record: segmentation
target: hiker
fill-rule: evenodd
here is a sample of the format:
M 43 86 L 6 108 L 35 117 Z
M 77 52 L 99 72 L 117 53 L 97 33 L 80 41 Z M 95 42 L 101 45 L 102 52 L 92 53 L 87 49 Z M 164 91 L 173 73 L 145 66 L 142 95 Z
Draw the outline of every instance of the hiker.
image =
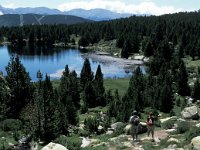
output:
M 150 112 L 147 118 L 147 130 L 148 128 L 147 135 L 149 138 L 150 134 L 151 132 L 152 137 L 152 141 L 154 141 L 154 119 L 153 114 L 154 113 Z
M 132 115 L 129 120 L 129 121 L 131 125 L 131 133 L 134 141 L 137 141 L 138 135 L 138 131 L 140 120 L 139 115 L 138 117 L 137 111 L 133 111 Z

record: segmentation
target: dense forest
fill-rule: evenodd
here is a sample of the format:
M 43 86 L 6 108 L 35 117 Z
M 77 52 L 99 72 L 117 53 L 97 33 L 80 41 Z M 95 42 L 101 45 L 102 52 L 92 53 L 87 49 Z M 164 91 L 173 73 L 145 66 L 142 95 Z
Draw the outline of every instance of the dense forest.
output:
M 189 13 L 180 13 L 176 14 L 159 16 L 139 17 L 133 16 L 129 18 L 103 22 L 88 23 L 69 26 L 61 25 L 46 26 L 48 25 L 34 26 L 14 27 L 10 28 L 4 27 L 0 28 L 0 36 L 1 40 L 6 39 L 11 42 L 11 46 L 19 48 L 28 44 L 29 46 L 50 47 L 56 42 L 65 42 L 66 44 L 70 42 L 70 34 L 80 35 L 79 46 L 85 46 L 96 43 L 102 39 L 107 40 L 117 39 L 117 47 L 121 48 L 121 56 L 125 58 L 134 53 L 142 53 L 147 57 L 151 58 L 148 64 L 148 72 L 144 75 L 138 67 L 130 79 L 129 87 L 125 94 L 121 97 L 117 91 L 105 90 L 103 75 L 101 71 L 101 66 L 98 66 L 95 74 L 91 71 L 90 62 L 86 58 L 79 77 L 74 70 L 69 70 L 67 64 L 60 80 L 59 88 L 53 88 L 52 83 L 49 76 L 39 71 L 37 74 L 38 82 L 31 82 L 29 75 L 17 56 L 12 58 L 6 67 L 7 75 L 0 78 L 0 118 L 3 122 L 17 120 L 23 124 L 25 133 L 30 134 L 36 139 L 41 139 L 48 142 L 63 134 L 69 135 L 69 129 L 78 124 L 78 115 L 82 113 L 86 113 L 89 108 L 93 108 L 98 106 L 107 107 L 107 117 L 103 125 L 106 129 L 108 127 L 113 118 L 117 121 L 127 122 L 131 114 L 134 109 L 140 112 L 146 107 L 151 107 L 155 112 L 159 111 L 173 115 L 173 108 L 177 105 L 182 107 L 186 106 L 186 101 L 175 101 L 174 96 L 177 94 L 181 96 L 191 96 L 194 102 L 200 98 L 200 84 L 198 78 L 192 87 L 188 85 L 188 72 L 182 58 L 190 55 L 193 60 L 200 59 L 200 13 L 195 12 Z M 85 123 L 91 133 L 97 131 L 98 119 L 94 118 L 85 119 Z M 194 72 L 199 79 L 200 75 L 200 68 Z

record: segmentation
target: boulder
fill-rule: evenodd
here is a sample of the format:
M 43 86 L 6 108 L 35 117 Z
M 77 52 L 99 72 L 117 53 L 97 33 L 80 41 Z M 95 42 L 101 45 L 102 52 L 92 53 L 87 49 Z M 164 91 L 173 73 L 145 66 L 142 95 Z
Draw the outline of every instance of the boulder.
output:
M 199 127 L 200 127 L 200 123 L 199 123 L 194 126 Z
M 42 150 L 69 150 L 67 148 L 62 145 L 55 143 L 52 142 L 50 143 L 41 149 Z
M 199 110 L 197 106 L 190 106 L 192 107 L 188 107 L 184 108 L 184 109 L 181 113 L 183 119 L 199 119 Z
M 116 143 L 120 141 L 128 141 L 128 140 L 133 138 L 129 135 L 119 135 L 118 137 L 114 137 L 107 140 L 110 142 Z
M 175 120 L 179 119 L 175 116 L 171 116 L 173 117 L 169 117 L 161 119 L 160 120 L 161 124 L 162 124 L 169 120 Z
M 191 140 L 192 149 L 195 150 L 200 150 L 200 136 L 198 136 L 194 138 Z
M 98 128 L 98 133 L 101 134 L 105 132 L 104 128 L 102 127 L 104 126 L 99 125 Z
M 138 133 L 141 134 L 147 132 L 147 126 L 145 122 L 140 122 L 138 130 Z M 126 125 L 126 127 L 124 129 L 124 130 L 126 134 L 130 134 L 131 128 L 131 124 L 130 124 Z
M 173 133 L 177 132 L 177 129 L 167 129 L 166 132 L 169 133 Z
M 119 130 L 123 128 L 124 128 L 125 124 L 122 122 L 117 122 L 113 124 L 112 123 L 111 127 L 114 131 Z
M 169 142 L 177 143 L 177 144 L 181 142 L 177 139 L 175 138 L 173 138 L 172 137 L 166 141 Z

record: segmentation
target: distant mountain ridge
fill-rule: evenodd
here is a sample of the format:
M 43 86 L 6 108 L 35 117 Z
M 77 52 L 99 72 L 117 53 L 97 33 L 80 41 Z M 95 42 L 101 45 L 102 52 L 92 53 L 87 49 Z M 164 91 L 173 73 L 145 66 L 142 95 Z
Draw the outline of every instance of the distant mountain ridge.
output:
M 2 7 L 0 4 L 0 14 L 32 14 L 49 15 L 72 15 L 80 17 L 97 21 L 106 20 L 110 20 L 120 18 L 130 17 L 130 16 L 134 14 L 122 13 L 118 13 L 114 12 L 104 9 L 93 9 L 89 10 L 81 9 L 73 9 L 69 11 L 63 11 L 63 12 L 57 9 L 52 9 L 45 7 L 40 7 L 32 8 L 28 7 L 24 8 L 18 8 L 14 9 Z
M 9 26 L 7 27 L 15 26 L 32 25 L 40 25 L 45 24 L 49 25 L 58 24 L 67 24 L 67 25 L 80 23 L 87 22 L 92 22 L 91 20 L 85 19 L 80 17 L 68 15 L 48 15 L 30 14 L 6 14 L 4 15 L 0 15 L 0 26 Z

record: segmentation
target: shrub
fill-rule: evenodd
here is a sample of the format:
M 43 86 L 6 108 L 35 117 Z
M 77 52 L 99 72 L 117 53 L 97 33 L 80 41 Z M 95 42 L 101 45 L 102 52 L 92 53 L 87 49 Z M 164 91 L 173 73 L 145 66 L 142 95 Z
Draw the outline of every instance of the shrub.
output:
M 66 147 L 67 149 L 72 150 L 79 150 L 82 142 L 80 138 L 78 137 L 80 136 L 74 136 L 76 135 L 69 137 L 68 137 L 61 135 L 63 136 L 61 136 L 55 140 L 55 144 L 56 143 L 60 144 Z
M 91 133 L 96 132 L 98 131 L 99 121 L 96 117 L 90 117 L 86 118 L 84 122 L 86 130 L 87 130 Z
M 191 139 L 195 137 L 200 135 L 200 128 L 195 126 L 191 128 L 190 129 L 186 134 L 186 140 L 190 141 Z
M 21 129 L 22 127 L 22 122 L 20 120 L 16 119 L 7 119 L 3 121 L 1 125 L 1 129 L 4 131 L 17 131 Z
M 171 129 L 174 125 L 176 121 L 177 120 L 171 119 L 170 119 L 166 121 L 162 124 L 162 127 L 165 129 Z
M 185 121 L 180 121 L 176 124 L 178 125 L 177 129 L 177 133 L 180 134 L 187 132 L 190 128 L 190 123 Z

